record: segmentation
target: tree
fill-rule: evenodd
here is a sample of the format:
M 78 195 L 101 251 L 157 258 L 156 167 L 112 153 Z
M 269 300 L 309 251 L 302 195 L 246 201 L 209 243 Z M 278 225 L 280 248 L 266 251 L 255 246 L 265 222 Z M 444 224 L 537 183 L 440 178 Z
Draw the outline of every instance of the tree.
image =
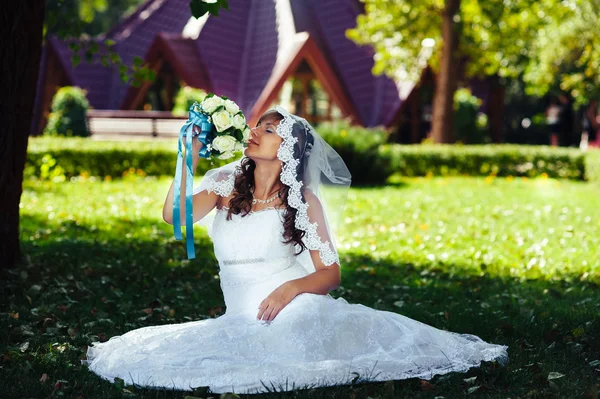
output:
M 92 36 L 99 35 L 106 32 L 113 26 L 114 22 L 125 18 L 133 12 L 144 0 L 96 0 L 92 1 L 68 0 L 47 0 L 46 11 L 48 17 L 54 20 L 46 19 L 46 25 L 48 29 L 47 34 L 67 34 L 71 36 L 79 36 L 75 32 L 80 32 Z M 78 24 L 78 27 L 73 28 L 73 23 Z
M 22 193 L 23 174 L 38 78 L 43 38 L 45 32 L 54 32 L 64 38 L 69 37 L 81 38 L 84 24 L 80 20 L 80 11 L 83 7 L 90 13 L 104 9 L 107 0 L 80 0 L 76 3 L 79 7 L 68 7 L 68 0 L 56 0 L 55 3 L 64 7 L 49 7 L 47 15 L 45 0 L 21 0 L 17 1 L 5 1 L 0 9 L 0 35 L 2 42 L 0 49 L 0 86 L 2 90 L 0 97 L 0 108 L 3 118 L 0 129 L 0 268 L 14 267 L 21 258 L 19 235 L 19 206 Z M 197 18 L 207 13 L 217 16 L 220 8 L 228 9 L 227 0 L 217 0 L 206 3 L 201 0 L 190 0 L 191 14 Z M 82 44 L 76 44 L 71 47 L 74 53 L 73 62 L 79 62 L 77 52 L 84 49 L 86 60 L 91 61 L 93 54 L 99 51 L 102 43 L 108 49 L 112 44 L 88 38 L 82 37 Z M 134 78 L 142 79 L 150 77 L 140 65 L 134 65 Z M 103 60 L 119 63 L 120 59 L 108 57 Z
M 575 100 L 575 105 L 585 105 L 592 99 L 600 97 L 600 0 L 579 0 L 568 2 L 569 11 L 558 21 L 547 29 L 540 30 L 539 34 L 533 45 L 535 50 L 531 60 L 525 71 L 523 78 L 527 82 L 526 93 L 541 96 L 551 91 L 559 91 L 568 92 Z
M 361 0 L 365 3 L 365 14 L 358 15 L 356 28 L 347 30 L 347 37 L 359 44 L 368 44 L 373 46 L 376 52 L 373 73 L 377 75 L 383 73 L 397 79 L 409 79 L 417 81 L 424 67 L 428 62 L 437 73 L 436 91 L 434 96 L 432 130 L 433 141 L 437 143 L 454 143 L 453 120 L 453 98 L 460 79 L 476 76 L 488 76 L 497 74 L 501 77 L 515 77 L 523 74 L 533 55 L 531 52 L 539 31 L 556 25 L 572 12 L 566 1 L 554 0 L 543 0 L 534 2 L 526 0 L 491 1 L 479 0 L 398 0 L 394 1 L 380 0 Z
M 0 265 L 4 267 L 12 267 L 20 256 L 19 233 L 19 205 L 22 192 L 22 181 L 30 126 L 36 89 L 41 54 L 42 32 L 44 17 L 44 0 L 24 0 L 5 2 L 0 9 L 0 34 L 3 42 L 0 48 L 0 86 L 2 90 L 0 105 L 4 121 L 0 125 L 0 155 L 2 162 L 0 169 Z

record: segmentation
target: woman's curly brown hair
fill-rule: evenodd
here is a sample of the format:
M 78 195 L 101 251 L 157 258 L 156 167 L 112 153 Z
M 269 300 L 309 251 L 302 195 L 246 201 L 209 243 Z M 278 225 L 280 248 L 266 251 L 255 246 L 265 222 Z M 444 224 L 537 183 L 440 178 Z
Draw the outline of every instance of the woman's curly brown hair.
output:
M 251 210 L 253 197 L 252 191 L 254 188 L 254 171 L 256 167 L 255 161 L 244 156 L 238 169 L 234 184 L 233 195 L 229 202 L 229 209 L 227 215 L 227 220 L 231 220 L 233 214 L 241 214 L 245 216 L 249 214 Z M 283 183 L 278 191 L 278 196 L 286 207 L 284 214 L 284 223 L 283 244 L 295 243 L 300 247 L 296 255 L 300 254 L 307 248 L 302 240 L 305 234 L 305 231 L 295 228 L 295 221 L 297 210 L 289 205 L 288 200 L 289 187 Z M 274 117 L 280 121 L 285 117 L 275 110 L 269 110 L 262 115 L 258 121 L 257 125 L 267 117 Z M 296 171 L 298 176 L 299 180 L 303 180 L 304 162 L 300 162 Z M 294 147 L 294 158 L 297 158 L 303 149 L 297 143 Z M 312 142 L 312 136 L 308 135 L 307 139 Z

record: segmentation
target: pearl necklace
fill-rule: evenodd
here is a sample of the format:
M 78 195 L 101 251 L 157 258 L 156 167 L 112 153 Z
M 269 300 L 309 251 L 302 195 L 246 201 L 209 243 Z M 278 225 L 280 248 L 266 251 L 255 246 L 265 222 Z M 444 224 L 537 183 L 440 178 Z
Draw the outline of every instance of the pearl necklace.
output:
M 253 198 L 252 203 L 253 205 L 257 203 L 266 204 L 271 202 L 278 198 L 279 194 L 278 193 L 272 197 L 265 200 L 264 200 Z

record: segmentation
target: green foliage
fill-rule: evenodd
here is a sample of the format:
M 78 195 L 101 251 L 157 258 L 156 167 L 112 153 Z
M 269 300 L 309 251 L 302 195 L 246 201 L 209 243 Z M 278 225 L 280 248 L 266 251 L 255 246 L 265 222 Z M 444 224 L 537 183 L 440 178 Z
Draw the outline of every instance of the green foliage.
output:
M 106 67 L 113 64 L 119 72 L 120 78 L 122 82 L 138 87 L 145 81 L 153 82 L 156 78 L 155 72 L 142 64 L 142 60 L 139 56 L 134 57 L 133 65 L 125 65 L 120 56 L 114 49 L 115 40 L 105 38 L 99 35 L 104 33 L 117 22 L 119 18 L 125 18 L 124 14 L 132 12 L 141 4 L 143 0 L 111 0 L 109 8 L 107 0 L 57 0 L 47 2 L 43 32 L 44 36 L 49 35 L 55 35 L 66 42 L 71 52 L 71 63 L 75 67 L 83 61 L 93 64 L 100 64 Z
M 66 41 L 71 52 L 71 62 L 75 68 L 84 59 L 89 63 L 99 63 L 105 66 L 114 64 L 119 73 L 122 82 L 138 88 L 145 81 L 155 82 L 156 73 L 146 66 L 142 65 L 141 57 L 134 57 L 134 65 L 125 65 L 119 55 L 114 49 L 115 41 L 101 36 L 120 20 L 125 18 L 141 6 L 144 0 L 80 0 L 56 0 L 47 1 L 43 35 L 55 35 Z M 207 13 L 218 16 L 220 8 L 228 9 L 227 0 L 218 0 L 208 3 L 201 0 L 190 0 L 190 6 L 191 14 L 197 18 Z
M 490 75 L 497 73 L 501 76 L 517 76 L 525 67 L 531 44 L 537 36 L 538 30 L 553 23 L 553 16 L 563 11 L 566 7 L 557 0 L 538 2 L 519 0 L 496 2 L 476 0 L 462 0 L 459 11 L 454 18 L 461 33 L 458 52 L 469 59 L 466 71 L 468 76 L 483 74 Z M 365 0 L 365 14 L 358 15 L 356 28 L 347 30 L 347 37 L 359 44 L 368 44 L 373 46 L 376 52 L 373 73 L 378 74 L 385 73 L 393 77 L 400 71 L 410 79 L 417 80 L 422 72 L 423 66 L 427 61 L 437 70 L 442 52 L 442 23 L 441 14 L 445 3 L 438 0 L 417 1 L 409 0 L 390 1 L 384 0 Z
M 575 148 L 555 148 L 547 146 L 493 145 L 454 145 L 444 144 L 408 145 L 393 144 L 382 146 L 379 150 L 381 154 L 391 160 L 391 171 L 402 176 L 450 176 L 455 175 L 486 176 L 490 175 L 503 176 L 517 176 L 534 177 L 539 176 L 568 179 L 581 180 L 585 175 L 584 159 L 586 154 Z
M 352 174 L 354 185 L 384 183 L 391 175 L 408 176 L 452 176 L 460 175 L 481 176 L 546 177 L 577 180 L 583 179 L 600 181 L 598 151 L 583 152 L 575 148 L 555 148 L 548 146 L 502 145 L 423 145 L 379 144 L 385 140 L 386 134 L 384 130 L 356 128 L 344 122 L 333 122 L 317 127 L 320 133 L 344 159 Z M 127 177 L 132 175 L 151 176 L 174 176 L 177 148 L 175 141 L 147 142 L 115 142 L 95 141 L 79 138 L 30 138 L 25 171 L 25 175 L 42 177 L 42 166 L 48 164 L 48 173 L 59 166 L 62 170 L 55 175 L 46 175 L 45 179 L 59 179 L 62 174 L 67 178 L 75 176 L 97 176 L 107 179 Z M 201 160 L 196 173 L 201 174 L 212 168 L 220 166 L 232 160 Z
M 196 102 L 201 103 L 207 94 L 204 90 L 195 88 L 188 86 L 183 86 L 177 93 L 175 99 L 175 103 L 172 111 L 174 115 L 184 116 L 188 116 L 189 110 L 192 105 Z
M 586 180 L 595 182 L 600 184 L 600 149 L 588 149 L 585 159 L 585 176 Z
M 64 173 L 64 169 L 59 165 L 58 166 L 55 159 L 49 154 L 45 154 L 41 159 L 41 163 L 39 172 L 39 176 L 41 180 L 50 180 L 56 182 L 66 181 L 66 177 Z
M 80 138 L 65 139 L 59 138 L 30 138 L 24 174 L 28 176 L 41 176 L 44 157 L 50 155 L 62 169 L 65 176 L 69 178 L 76 176 L 96 176 L 108 179 L 126 177 L 132 174 L 156 176 L 175 174 L 177 157 L 177 141 L 144 142 L 96 141 Z M 234 158 L 224 161 L 219 160 L 213 157 L 212 159 L 202 159 L 198 166 L 197 173 L 202 174 L 208 170 L 225 164 L 236 159 Z
M 474 144 L 482 144 L 490 141 L 486 130 L 487 121 L 484 117 L 485 115 L 479 112 L 482 101 L 472 94 L 470 90 L 466 88 L 456 90 L 454 97 L 455 121 L 455 125 L 456 139 L 463 143 Z
M 93 36 L 105 33 L 119 21 L 127 17 L 139 6 L 145 1 L 143 0 L 55 0 L 51 1 L 46 1 L 46 19 L 45 23 L 49 33 L 56 34 L 63 32 L 73 32 L 73 36 L 78 36 L 82 34 Z
M 190 7 L 191 13 L 195 18 L 199 18 L 208 13 L 218 17 L 221 8 L 229 10 L 227 0 L 216 0 L 208 2 L 204 0 L 190 0 Z
M 59 89 L 54 96 L 51 107 L 51 112 L 43 134 L 53 136 L 66 136 L 70 137 L 75 136 L 85 137 L 89 136 L 89 132 L 86 121 L 86 113 L 89 108 L 89 103 L 86 97 L 86 91 L 78 87 L 70 86 L 64 86 Z
M 591 99 L 600 98 L 600 36 L 597 31 L 600 24 L 600 0 L 578 0 L 567 2 L 569 7 L 560 17 L 553 20 L 552 28 L 540 30 L 535 42 L 533 56 L 524 76 L 524 80 L 528 82 L 527 90 L 528 94 L 542 95 L 552 90 L 568 91 L 575 100 L 576 107 L 587 104 Z
M 568 90 L 578 104 L 584 104 L 591 98 L 600 96 L 600 36 L 597 32 L 600 25 L 600 3 L 596 0 L 582 0 L 572 1 L 550 0 L 538 1 L 520 0 L 502 1 L 462 0 L 459 11 L 453 18 L 460 33 L 458 53 L 467 59 L 466 76 L 497 74 L 502 77 L 513 78 L 524 75 L 528 93 L 540 96 L 552 89 Z M 375 74 L 385 73 L 391 76 L 418 80 L 426 62 L 437 70 L 442 52 L 441 13 L 445 2 L 437 0 L 420 1 L 408 0 L 389 1 L 385 0 L 363 0 L 365 4 L 365 13 L 358 16 L 356 28 L 347 30 L 346 36 L 360 45 L 372 45 L 376 52 L 373 70 Z
M 342 120 L 320 123 L 317 128 L 319 133 L 341 156 L 351 172 L 353 183 L 375 183 L 383 183 L 389 175 L 389 163 L 385 157 L 380 155 L 377 150 L 379 146 L 387 142 L 388 133 L 382 128 L 369 129 L 351 125 L 348 121 Z

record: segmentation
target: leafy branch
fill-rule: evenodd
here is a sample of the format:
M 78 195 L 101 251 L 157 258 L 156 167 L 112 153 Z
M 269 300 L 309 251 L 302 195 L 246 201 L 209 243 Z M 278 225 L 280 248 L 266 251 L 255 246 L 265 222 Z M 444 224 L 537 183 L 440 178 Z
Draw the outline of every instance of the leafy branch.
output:
M 74 69 L 84 60 L 89 63 L 99 62 L 105 67 L 115 65 L 118 69 L 122 82 L 137 87 L 148 81 L 153 82 L 156 78 L 156 73 L 146 65 L 141 57 L 137 56 L 133 57 L 133 65 L 126 65 L 119 54 L 115 49 L 116 42 L 111 39 L 105 39 L 101 35 L 93 37 L 86 33 L 84 24 L 80 14 L 84 8 L 88 20 L 93 17 L 95 11 L 104 11 L 107 6 L 106 1 L 82 0 L 75 7 L 71 0 L 57 0 L 53 5 L 49 6 L 44 28 L 44 35 L 51 33 L 66 42 L 71 39 L 67 47 L 71 50 L 71 61 Z M 195 18 L 199 18 L 208 13 L 217 17 L 221 8 L 229 10 L 227 0 L 217 0 L 213 2 L 208 2 L 200 0 L 190 0 L 190 11 Z

